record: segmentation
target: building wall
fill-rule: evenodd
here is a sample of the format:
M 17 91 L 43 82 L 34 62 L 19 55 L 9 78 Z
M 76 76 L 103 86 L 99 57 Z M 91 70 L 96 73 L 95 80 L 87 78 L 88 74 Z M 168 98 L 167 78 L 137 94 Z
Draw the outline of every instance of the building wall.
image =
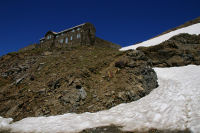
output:
M 45 34 L 45 38 L 44 36 L 45 40 L 41 41 L 40 42 L 40 47 L 43 48 L 49 48 L 53 47 L 55 35 L 50 31 L 49 31 Z M 49 39 L 46 37 L 50 36 L 51 34 L 51 38 Z
M 95 41 L 95 32 L 96 32 L 95 28 L 92 24 L 88 23 L 85 23 L 85 24 L 78 26 L 75 27 L 71 29 L 57 33 L 56 33 L 49 31 L 46 33 L 44 39 L 40 41 L 40 44 L 42 48 L 47 48 L 56 47 L 58 48 L 67 47 L 81 45 L 93 45 Z

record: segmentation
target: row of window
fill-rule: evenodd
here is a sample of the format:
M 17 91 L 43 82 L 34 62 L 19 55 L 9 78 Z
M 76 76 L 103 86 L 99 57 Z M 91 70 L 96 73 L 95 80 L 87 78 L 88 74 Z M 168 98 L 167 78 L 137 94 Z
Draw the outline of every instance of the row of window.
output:
M 79 31 L 81 29 L 79 28 L 76 30 Z M 75 32 L 74 28 L 72 31 L 73 32 Z
M 51 39 L 52 37 L 52 35 L 48 35 L 47 38 L 47 39 Z M 77 34 L 77 38 L 80 38 L 80 34 Z M 65 33 L 61 33 L 61 36 L 65 35 L 63 34 Z M 79 31 L 81 29 L 79 28 L 76 30 Z M 58 35 L 55 37 L 58 38 L 60 36 Z M 73 32 L 75 32 L 74 28 L 72 31 Z
M 49 35 L 48 34 L 47 39 L 51 39 L 52 37 L 53 36 Z M 81 36 L 79 32 L 77 35 L 77 38 L 80 38 Z M 60 36 L 58 35 L 55 37 L 58 38 Z M 72 40 L 72 35 L 70 39 Z M 60 34 L 63 35 L 63 34 L 64 33 Z
M 79 39 L 81 36 L 79 32 L 77 35 L 77 39 Z M 65 38 L 65 43 L 68 43 L 68 37 Z M 59 42 L 62 43 L 64 42 L 64 39 L 60 39 Z M 73 36 L 71 36 L 70 38 L 71 42 L 73 40 Z

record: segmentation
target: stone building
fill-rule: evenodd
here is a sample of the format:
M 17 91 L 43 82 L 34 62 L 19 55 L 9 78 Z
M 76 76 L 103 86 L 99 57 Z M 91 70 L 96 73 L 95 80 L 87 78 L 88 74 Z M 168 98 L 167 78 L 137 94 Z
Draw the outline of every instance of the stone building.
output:
M 32 44 L 23 48 L 19 50 L 21 51 L 25 51 L 34 49 L 39 48 L 47 49 L 58 48 L 68 47 L 72 46 L 83 45 L 93 45 L 103 47 L 108 47 L 117 49 L 121 48 L 121 46 L 108 41 L 104 40 L 100 38 L 96 37 L 95 32 L 96 34 L 96 30 L 93 24 L 89 23 L 83 23 L 83 24 L 64 30 L 60 32 L 57 32 L 49 31 L 45 34 L 43 38 L 40 39 L 40 43 L 38 44 Z
M 44 38 L 40 39 L 40 47 L 45 48 L 58 47 L 58 48 L 70 46 L 83 45 L 93 45 L 95 42 L 95 34 L 96 30 L 94 26 L 90 23 L 85 23 L 80 25 L 61 31 L 62 32 L 57 32 L 49 31 L 45 34 Z

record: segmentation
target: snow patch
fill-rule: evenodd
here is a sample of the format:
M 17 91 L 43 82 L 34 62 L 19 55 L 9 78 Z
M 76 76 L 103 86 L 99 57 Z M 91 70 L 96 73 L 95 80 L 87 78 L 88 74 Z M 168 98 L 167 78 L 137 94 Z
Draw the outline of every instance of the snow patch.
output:
M 196 35 L 200 34 L 200 23 L 199 23 L 197 24 L 196 24 L 186 27 L 173 31 L 170 32 L 160 36 L 154 38 L 149 40 L 145 41 L 144 42 L 129 46 L 121 48 L 120 50 L 122 51 L 132 49 L 136 49 L 138 47 L 142 46 L 147 47 L 157 45 L 171 38 L 172 37 L 181 33 L 196 34 Z
M 14 120 L 10 118 L 6 118 L 0 117 L 0 131 L 5 130 L 9 130 L 10 128 L 10 123 Z

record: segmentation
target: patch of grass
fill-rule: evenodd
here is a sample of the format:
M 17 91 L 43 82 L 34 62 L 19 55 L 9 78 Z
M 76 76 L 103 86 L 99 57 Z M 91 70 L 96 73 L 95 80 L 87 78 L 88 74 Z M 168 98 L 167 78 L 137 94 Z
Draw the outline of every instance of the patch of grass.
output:
M 11 52 L 6 55 L 12 55 L 10 56 L 16 55 L 19 53 L 17 52 Z

